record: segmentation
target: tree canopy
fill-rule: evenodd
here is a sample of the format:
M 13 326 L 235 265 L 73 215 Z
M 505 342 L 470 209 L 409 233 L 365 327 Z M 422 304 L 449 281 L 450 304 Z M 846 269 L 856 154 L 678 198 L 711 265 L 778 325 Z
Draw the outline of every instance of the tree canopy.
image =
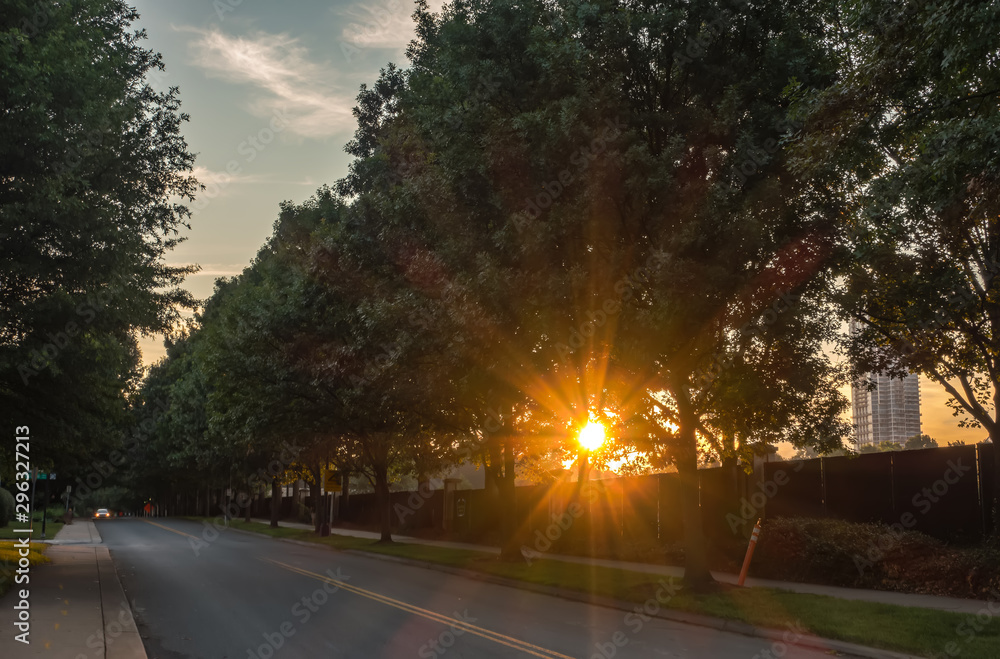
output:
M 156 91 L 147 78 L 164 68 L 159 55 L 143 47 L 144 32 L 129 30 L 138 13 L 121 0 L 100 0 L 48 3 L 7 0 L 0 2 L 0 154 L 0 384 L 1 415 L 45 438 L 34 460 L 42 468 L 57 458 L 68 469 L 107 445 L 126 416 L 126 396 L 139 382 L 137 334 L 171 330 L 192 297 L 179 286 L 191 268 L 166 266 L 163 256 L 180 241 L 178 233 L 189 214 L 183 203 L 192 199 L 198 183 L 190 176 L 193 161 L 180 130 L 187 117 L 179 109 L 178 90 Z
M 1000 259 L 1000 159 L 1000 73 L 997 69 L 1000 6 L 984 1 L 953 3 L 889 3 L 855 0 L 834 5 L 841 30 L 834 35 L 840 60 L 837 79 L 828 87 L 796 90 L 796 116 L 805 124 L 793 147 L 796 168 L 810 184 L 811 192 L 841 218 L 835 240 L 843 280 L 835 299 L 843 317 L 857 321 L 859 329 L 844 339 L 857 378 L 866 372 L 922 374 L 951 394 L 950 404 L 963 427 L 984 427 L 995 445 L 1000 440 L 999 405 L 1000 352 L 996 349 L 1000 328 Z M 994 495 L 994 514 L 1000 515 L 1000 484 Z

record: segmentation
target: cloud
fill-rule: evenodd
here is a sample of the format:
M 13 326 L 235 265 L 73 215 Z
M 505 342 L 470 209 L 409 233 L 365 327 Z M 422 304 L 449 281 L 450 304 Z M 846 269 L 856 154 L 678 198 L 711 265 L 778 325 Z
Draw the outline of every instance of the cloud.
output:
M 346 23 L 341 32 L 342 42 L 360 50 L 367 48 L 402 49 L 415 37 L 415 31 L 412 16 L 414 9 L 414 3 L 401 0 L 384 0 L 378 3 L 356 3 L 338 12 L 340 16 Z
M 341 48 L 346 55 L 351 56 L 355 50 L 361 51 L 367 48 L 382 49 L 403 50 L 415 36 L 415 25 L 412 17 L 417 4 L 412 0 L 378 0 L 374 2 L 357 2 L 344 8 L 336 8 L 332 10 L 345 24 L 341 31 Z M 429 0 L 429 9 L 433 12 L 439 12 L 444 4 L 444 0 Z
M 237 84 L 250 85 L 253 89 L 249 103 L 250 113 L 263 118 L 272 118 L 278 110 L 290 118 L 286 131 L 308 138 L 320 139 L 352 131 L 355 122 L 351 112 L 356 94 L 356 85 L 346 86 L 342 80 L 336 80 L 338 72 L 335 67 L 310 61 L 307 49 L 289 35 L 258 32 L 242 36 L 229 36 L 216 28 L 204 29 L 186 27 L 176 29 L 193 33 L 195 37 L 189 44 L 195 65 L 203 69 L 209 76 Z
M 225 170 L 216 171 L 202 166 L 195 166 L 191 173 L 199 182 L 207 187 L 214 186 L 212 197 L 225 195 L 230 185 L 251 184 L 255 185 L 262 184 L 271 184 L 317 186 L 320 184 L 309 177 L 303 180 L 289 180 L 280 178 L 276 173 L 266 173 L 250 174 L 241 172 L 232 176 Z
M 270 182 L 273 176 L 268 174 L 251 174 L 239 173 L 235 175 L 231 175 L 225 171 L 215 171 L 203 166 L 195 166 L 192 171 L 191 175 L 204 185 L 216 184 L 223 187 L 233 184 L 254 184 Z
M 189 276 L 189 277 L 202 276 L 225 277 L 231 277 L 241 274 L 247 266 L 244 264 L 203 264 L 200 271 Z

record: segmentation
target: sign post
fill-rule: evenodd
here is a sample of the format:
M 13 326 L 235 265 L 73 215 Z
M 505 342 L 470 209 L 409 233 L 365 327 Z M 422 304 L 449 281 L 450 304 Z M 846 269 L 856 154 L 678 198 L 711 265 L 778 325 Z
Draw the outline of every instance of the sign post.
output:
M 70 498 L 70 494 L 72 490 L 72 485 L 67 485 L 65 493 L 65 501 L 64 524 L 72 524 L 72 514 L 69 503 Z
M 49 483 L 51 474 L 43 474 L 45 477 L 45 489 L 43 503 L 43 511 L 42 530 L 41 539 L 46 539 L 47 506 L 49 499 Z

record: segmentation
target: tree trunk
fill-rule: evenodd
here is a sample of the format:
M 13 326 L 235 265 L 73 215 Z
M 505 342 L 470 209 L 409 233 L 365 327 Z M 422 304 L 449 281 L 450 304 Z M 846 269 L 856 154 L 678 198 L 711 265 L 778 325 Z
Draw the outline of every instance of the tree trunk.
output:
M 247 483 L 247 498 L 245 502 L 246 504 L 243 511 L 244 513 L 244 518 L 245 522 L 250 523 L 251 521 L 251 515 L 255 496 L 256 498 L 256 492 L 254 492 L 253 483 L 252 479 L 248 478 Z
M 313 477 L 309 485 L 309 489 L 310 497 L 313 503 L 314 521 L 314 533 L 319 534 L 321 525 L 324 520 L 325 511 L 320 500 L 320 480 L 322 476 L 322 472 L 321 467 L 317 466 L 308 467 Z
M 379 543 L 392 543 L 391 528 L 391 499 L 389 488 L 387 473 L 387 469 L 380 467 L 375 468 L 375 485 L 380 522 L 380 530 L 381 534 Z
M 270 516 L 270 528 L 279 528 L 278 520 L 280 519 L 280 511 L 282 499 L 282 488 L 278 477 L 273 477 L 272 482 L 271 515 Z
M 710 589 L 715 583 L 709 569 L 703 523 L 699 501 L 699 486 L 697 460 L 696 420 L 690 402 L 685 399 L 687 393 L 683 389 L 677 392 L 679 419 L 679 445 L 676 462 L 681 488 L 682 499 L 681 503 L 684 538 L 685 562 L 684 584 L 686 588 L 696 592 Z
M 519 562 L 524 562 L 525 558 L 521 550 L 521 545 L 517 525 L 514 444 L 512 438 L 508 437 L 504 442 L 503 454 L 504 466 L 504 472 L 498 483 L 500 493 L 501 549 L 500 557 L 502 561 Z
M 989 434 L 993 446 L 994 466 L 992 513 L 993 526 L 992 533 L 992 540 L 1000 547 L 1000 426 L 994 425 Z

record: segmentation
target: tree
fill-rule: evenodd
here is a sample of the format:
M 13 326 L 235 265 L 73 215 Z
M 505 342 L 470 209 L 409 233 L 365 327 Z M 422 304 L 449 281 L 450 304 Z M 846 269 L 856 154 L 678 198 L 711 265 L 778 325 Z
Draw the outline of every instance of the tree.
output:
M 822 284 L 812 282 L 823 261 L 822 237 L 831 221 L 799 201 L 776 144 L 789 127 L 782 93 L 791 78 L 821 83 L 830 78 L 821 43 L 825 28 L 792 3 L 720 11 L 716 3 L 694 3 L 664 11 L 658 6 L 608 1 L 595 5 L 456 1 L 435 17 L 422 4 L 417 13 L 418 38 L 407 52 L 414 66 L 404 74 L 390 66 L 372 90 L 362 90 L 358 136 L 348 148 L 357 159 L 339 189 L 346 195 L 379 200 L 383 230 L 404 245 L 400 266 L 437 274 L 429 279 L 416 279 L 441 335 L 462 337 L 451 344 L 470 369 L 459 407 L 490 476 L 504 495 L 504 557 L 515 557 L 517 544 L 512 522 L 515 465 L 533 453 L 533 437 L 569 444 L 566 430 L 615 402 L 648 435 L 642 448 L 676 465 L 683 474 L 689 584 L 696 586 L 709 582 L 696 495 L 698 440 L 713 409 L 722 425 L 722 398 L 709 405 L 719 359 L 765 339 L 739 333 L 783 295 L 815 294 Z M 779 390 L 827 380 L 827 365 L 792 372 L 762 400 L 781 405 Z M 838 396 L 829 396 L 830 405 L 785 407 L 782 418 L 821 416 L 834 428 Z M 804 336 L 781 347 L 786 368 L 813 347 Z M 809 306 L 795 313 L 800 326 L 823 337 L 825 328 Z M 687 55 L 689 44 L 707 40 L 712 47 Z M 781 323 L 760 333 L 778 338 Z M 487 97 L 471 109 L 467 98 Z M 450 302 L 435 301 L 447 290 Z
M 939 445 L 937 441 L 925 434 L 917 434 L 908 438 L 903 445 L 903 448 L 907 450 L 927 448 L 937 448 Z
M 844 316 L 858 322 L 860 329 L 846 340 L 857 378 L 866 371 L 895 375 L 919 373 L 944 387 L 962 427 L 984 427 L 995 444 L 1000 438 L 1000 352 L 996 348 L 1000 335 L 1000 190 L 996 155 L 1000 142 L 1000 75 L 995 66 L 1000 9 L 995 3 L 977 0 L 959 3 L 891 3 L 856 0 L 838 5 L 836 49 L 841 55 L 838 78 L 832 85 L 812 90 L 802 87 L 797 94 L 798 108 L 805 127 L 795 147 L 797 166 L 813 181 L 812 194 L 824 199 L 829 212 L 847 219 L 837 242 L 845 285 L 837 302 Z M 1000 529 L 1000 480 L 993 493 L 993 510 Z
M 0 113 L 4 117 L 0 137 L 0 317 L 0 408 L 4 416 L 46 438 L 34 460 L 40 464 L 58 459 L 63 468 L 74 469 L 84 456 L 111 448 L 109 428 L 124 427 L 126 411 L 125 394 L 138 383 L 136 333 L 168 330 L 193 299 L 177 287 L 191 268 L 166 266 L 162 256 L 178 243 L 177 234 L 189 213 L 182 203 L 192 198 L 197 182 L 187 174 L 194 163 L 179 129 L 186 116 L 179 112 L 177 89 L 157 93 L 144 79 L 164 68 L 160 56 L 142 47 L 143 33 L 127 29 L 139 15 L 122 0 L 40 3 L 6 0 L 0 3 Z
M 291 466 L 281 456 L 290 437 L 317 477 L 320 465 L 329 462 L 367 476 L 379 497 L 383 542 L 391 541 L 390 478 L 412 469 L 420 457 L 428 461 L 443 453 L 441 443 L 432 440 L 434 396 L 446 397 L 447 377 L 440 377 L 442 364 L 436 340 L 406 320 L 413 312 L 404 278 L 386 257 L 378 223 L 366 221 L 378 208 L 366 200 L 349 206 L 331 190 L 324 188 L 303 205 L 283 204 L 273 235 L 243 275 L 222 285 L 208 305 L 202 321 L 209 348 L 201 358 L 212 390 L 207 399 L 211 440 L 236 461 Z M 272 526 L 278 521 L 279 474 L 272 479 Z
M 882 453 L 900 451 L 904 449 L 904 447 L 898 443 L 888 440 L 883 440 L 876 445 L 874 444 L 867 444 L 860 447 L 859 453 L 863 454 L 874 453 Z

